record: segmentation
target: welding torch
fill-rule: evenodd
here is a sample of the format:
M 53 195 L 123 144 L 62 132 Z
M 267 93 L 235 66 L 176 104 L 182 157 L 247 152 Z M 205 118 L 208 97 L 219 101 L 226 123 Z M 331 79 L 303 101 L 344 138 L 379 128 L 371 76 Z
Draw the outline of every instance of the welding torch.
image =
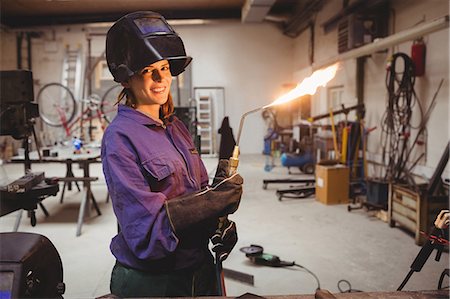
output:
M 271 104 L 251 110 L 245 113 L 241 116 L 236 143 L 234 147 L 232 155 L 229 159 L 229 171 L 228 175 L 230 176 L 236 173 L 238 165 L 239 165 L 239 152 L 240 154 L 239 145 L 240 139 L 244 122 L 246 116 L 255 112 L 261 111 L 272 106 Z M 219 218 L 220 222 L 219 223 L 219 228 L 223 228 L 222 227 L 225 222 L 228 216 L 224 216 Z
M 234 147 L 232 155 L 229 160 L 229 171 L 228 175 L 231 176 L 236 173 L 239 162 L 239 144 L 244 121 L 246 116 L 258 111 L 264 110 L 270 107 L 291 101 L 307 94 L 314 94 L 318 86 L 325 86 L 335 75 L 339 65 L 338 63 L 337 63 L 322 70 L 317 70 L 310 76 L 306 78 L 292 90 L 279 98 L 270 104 L 249 111 L 243 114 L 241 118 L 235 147 Z M 222 273 L 222 262 L 216 253 L 216 264 L 218 276 L 218 282 L 222 293 L 218 295 L 226 296 L 225 291 L 224 281 Z M 227 216 L 219 218 L 218 230 L 222 230 L 227 221 Z
M 251 110 L 243 114 L 240 120 L 240 123 L 237 137 L 236 144 L 234 147 L 232 155 L 229 160 L 229 164 L 230 166 L 229 171 L 229 175 L 233 175 L 236 171 L 239 163 L 239 144 L 243 126 L 244 122 L 246 116 L 255 112 L 263 110 L 271 106 L 272 105 L 265 105 L 267 106 L 260 107 L 256 109 Z
M 245 117 L 250 114 L 267 108 L 271 105 L 267 105 L 262 107 L 249 111 L 243 114 L 241 118 L 237 137 L 236 144 L 234 147 L 232 155 L 229 159 L 229 171 L 228 175 L 231 176 L 236 173 L 239 162 L 239 143 Z M 225 288 L 222 263 L 218 253 L 216 253 L 216 264 L 217 278 L 219 289 L 219 296 L 226 296 L 226 292 Z M 218 226 L 219 230 L 223 230 L 222 229 L 228 220 L 226 216 L 219 218 L 219 222 Z

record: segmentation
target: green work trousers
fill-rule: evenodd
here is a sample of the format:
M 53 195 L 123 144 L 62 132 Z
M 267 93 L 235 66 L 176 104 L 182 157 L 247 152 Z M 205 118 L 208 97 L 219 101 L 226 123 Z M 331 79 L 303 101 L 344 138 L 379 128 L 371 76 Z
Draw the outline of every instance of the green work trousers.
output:
M 111 293 L 121 298 L 134 297 L 186 297 L 209 296 L 218 296 L 217 282 L 214 263 L 208 260 L 200 268 L 193 270 L 183 270 L 160 274 L 149 273 L 126 267 L 117 262 L 114 267 L 112 272 L 110 286 Z

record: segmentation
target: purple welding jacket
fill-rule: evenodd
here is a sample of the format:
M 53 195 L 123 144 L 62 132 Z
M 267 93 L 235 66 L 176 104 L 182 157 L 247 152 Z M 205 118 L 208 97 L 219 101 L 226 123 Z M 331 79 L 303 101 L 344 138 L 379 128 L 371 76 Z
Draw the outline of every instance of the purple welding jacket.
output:
M 164 126 L 145 115 L 125 105 L 119 105 L 117 116 L 107 128 L 102 139 L 102 160 L 103 170 L 116 217 L 120 226 L 120 232 L 112 239 L 110 247 L 112 253 L 121 264 L 140 270 L 157 273 L 167 272 L 196 266 L 212 256 L 208 247 L 209 237 L 215 228 L 212 222 L 208 221 L 175 234 L 170 224 L 164 204 L 166 200 L 198 191 L 209 183 L 207 172 L 185 125 L 175 116 Z

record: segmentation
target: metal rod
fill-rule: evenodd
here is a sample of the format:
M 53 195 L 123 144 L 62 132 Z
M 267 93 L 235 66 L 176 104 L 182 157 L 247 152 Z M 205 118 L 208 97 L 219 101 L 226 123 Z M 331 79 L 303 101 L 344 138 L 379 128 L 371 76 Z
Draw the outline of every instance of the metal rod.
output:
M 266 109 L 269 105 L 255 109 L 251 110 L 243 114 L 240 120 L 240 123 L 237 138 L 236 144 L 238 147 L 240 140 L 240 138 L 242 130 L 245 117 L 250 114 L 258 111 Z
M 431 113 L 434 108 L 436 102 L 437 96 L 438 95 L 444 81 L 442 78 L 438 87 L 424 116 L 420 125 L 419 129 L 411 146 L 407 153 L 403 163 L 400 168 L 400 169 L 404 169 L 414 148 L 417 143 L 418 138 L 419 138 L 421 133 L 426 129 L 426 124 L 427 124 L 430 117 Z

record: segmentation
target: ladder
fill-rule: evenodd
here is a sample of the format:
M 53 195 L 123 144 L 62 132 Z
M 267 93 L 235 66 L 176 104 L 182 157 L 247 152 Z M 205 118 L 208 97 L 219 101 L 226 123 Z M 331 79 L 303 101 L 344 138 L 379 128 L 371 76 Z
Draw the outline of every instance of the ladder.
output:
M 74 50 L 70 49 L 70 45 L 66 45 L 65 53 L 63 61 L 63 67 L 61 84 L 69 88 L 72 92 L 74 96 L 77 101 L 81 99 L 82 95 L 83 77 L 82 66 L 83 68 L 83 58 L 82 49 L 80 45 Z
M 17 69 L 19 69 L 32 70 L 31 51 L 31 46 L 32 48 L 31 42 L 32 34 L 29 32 L 18 32 L 16 34 L 17 56 Z M 24 38 L 25 40 L 25 45 L 24 42 Z
M 201 138 L 201 146 L 200 144 L 201 153 L 212 157 L 215 153 L 214 139 L 213 135 L 212 120 L 212 107 L 211 98 L 208 96 L 200 96 L 197 102 L 197 119 L 198 133 Z

